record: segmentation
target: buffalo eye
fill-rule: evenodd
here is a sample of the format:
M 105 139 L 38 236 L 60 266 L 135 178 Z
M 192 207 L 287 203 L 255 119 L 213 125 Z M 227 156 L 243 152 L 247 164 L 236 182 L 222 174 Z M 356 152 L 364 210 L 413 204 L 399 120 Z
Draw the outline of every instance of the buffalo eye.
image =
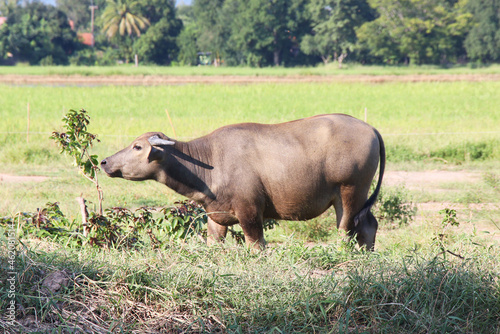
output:
M 136 145 L 133 146 L 133 149 L 137 151 L 143 150 L 142 149 L 142 147 L 141 146 L 136 144 Z

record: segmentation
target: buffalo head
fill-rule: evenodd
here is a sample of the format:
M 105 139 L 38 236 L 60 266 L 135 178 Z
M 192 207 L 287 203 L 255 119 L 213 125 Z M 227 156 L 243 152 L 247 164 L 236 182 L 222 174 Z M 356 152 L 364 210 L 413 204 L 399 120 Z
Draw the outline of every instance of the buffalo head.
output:
M 120 177 L 128 180 L 139 181 L 151 179 L 155 179 L 157 174 L 160 169 L 161 161 L 165 155 L 164 152 L 166 148 L 176 143 L 162 133 L 149 132 L 142 135 L 133 141 L 129 146 L 109 157 L 101 161 L 101 166 L 108 176 L 113 177 Z

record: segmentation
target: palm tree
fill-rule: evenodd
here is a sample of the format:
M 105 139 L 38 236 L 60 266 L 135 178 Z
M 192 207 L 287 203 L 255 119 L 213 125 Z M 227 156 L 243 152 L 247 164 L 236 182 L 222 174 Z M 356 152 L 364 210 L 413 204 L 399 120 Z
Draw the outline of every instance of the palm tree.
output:
M 140 37 L 141 33 L 141 29 L 145 29 L 150 23 L 148 19 L 140 15 L 137 9 L 138 3 L 135 1 L 119 0 L 108 0 L 106 8 L 102 14 L 103 30 L 110 39 L 115 36 L 118 31 L 121 36 L 125 36 L 125 32 L 130 36 L 134 34 Z

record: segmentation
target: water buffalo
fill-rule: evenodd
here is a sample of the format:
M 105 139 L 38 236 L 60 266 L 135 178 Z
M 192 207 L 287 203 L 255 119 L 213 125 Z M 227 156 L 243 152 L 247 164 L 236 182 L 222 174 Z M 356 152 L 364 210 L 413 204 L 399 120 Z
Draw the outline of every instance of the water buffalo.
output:
M 137 181 L 150 179 L 163 183 L 178 193 L 196 201 L 202 205 L 208 214 L 208 228 L 209 241 L 222 240 L 226 235 L 228 226 L 239 223 L 244 233 L 247 245 L 257 248 L 265 246 L 263 223 L 264 219 L 306 220 L 316 217 L 333 205 L 336 211 L 337 227 L 356 237 L 359 245 L 373 251 L 378 223 L 370 210 L 380 190 L 385 166 L 385 148 L 380 134 L 375 128 L 351 116 L 340 114 L 329 114 L 278 124 L 241 123 L 222 127 L 207 135 L 187 142 L 174 140 L 159 132 L 146 133 L 134 140 L 131 145 L 102 161 L 101 166 L 108 176 Z M 367 199 L 369 190 L 380 161 L 380 166 L 378 182 L 372 195 Z

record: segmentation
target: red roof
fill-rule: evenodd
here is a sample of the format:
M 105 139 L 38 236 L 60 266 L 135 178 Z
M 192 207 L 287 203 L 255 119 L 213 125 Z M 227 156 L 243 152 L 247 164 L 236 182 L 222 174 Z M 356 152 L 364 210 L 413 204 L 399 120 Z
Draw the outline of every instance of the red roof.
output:
M 78 33 L 78 38 L 82 44 L 89 45 L 87 46 L 92 46 L 92 33 Z

